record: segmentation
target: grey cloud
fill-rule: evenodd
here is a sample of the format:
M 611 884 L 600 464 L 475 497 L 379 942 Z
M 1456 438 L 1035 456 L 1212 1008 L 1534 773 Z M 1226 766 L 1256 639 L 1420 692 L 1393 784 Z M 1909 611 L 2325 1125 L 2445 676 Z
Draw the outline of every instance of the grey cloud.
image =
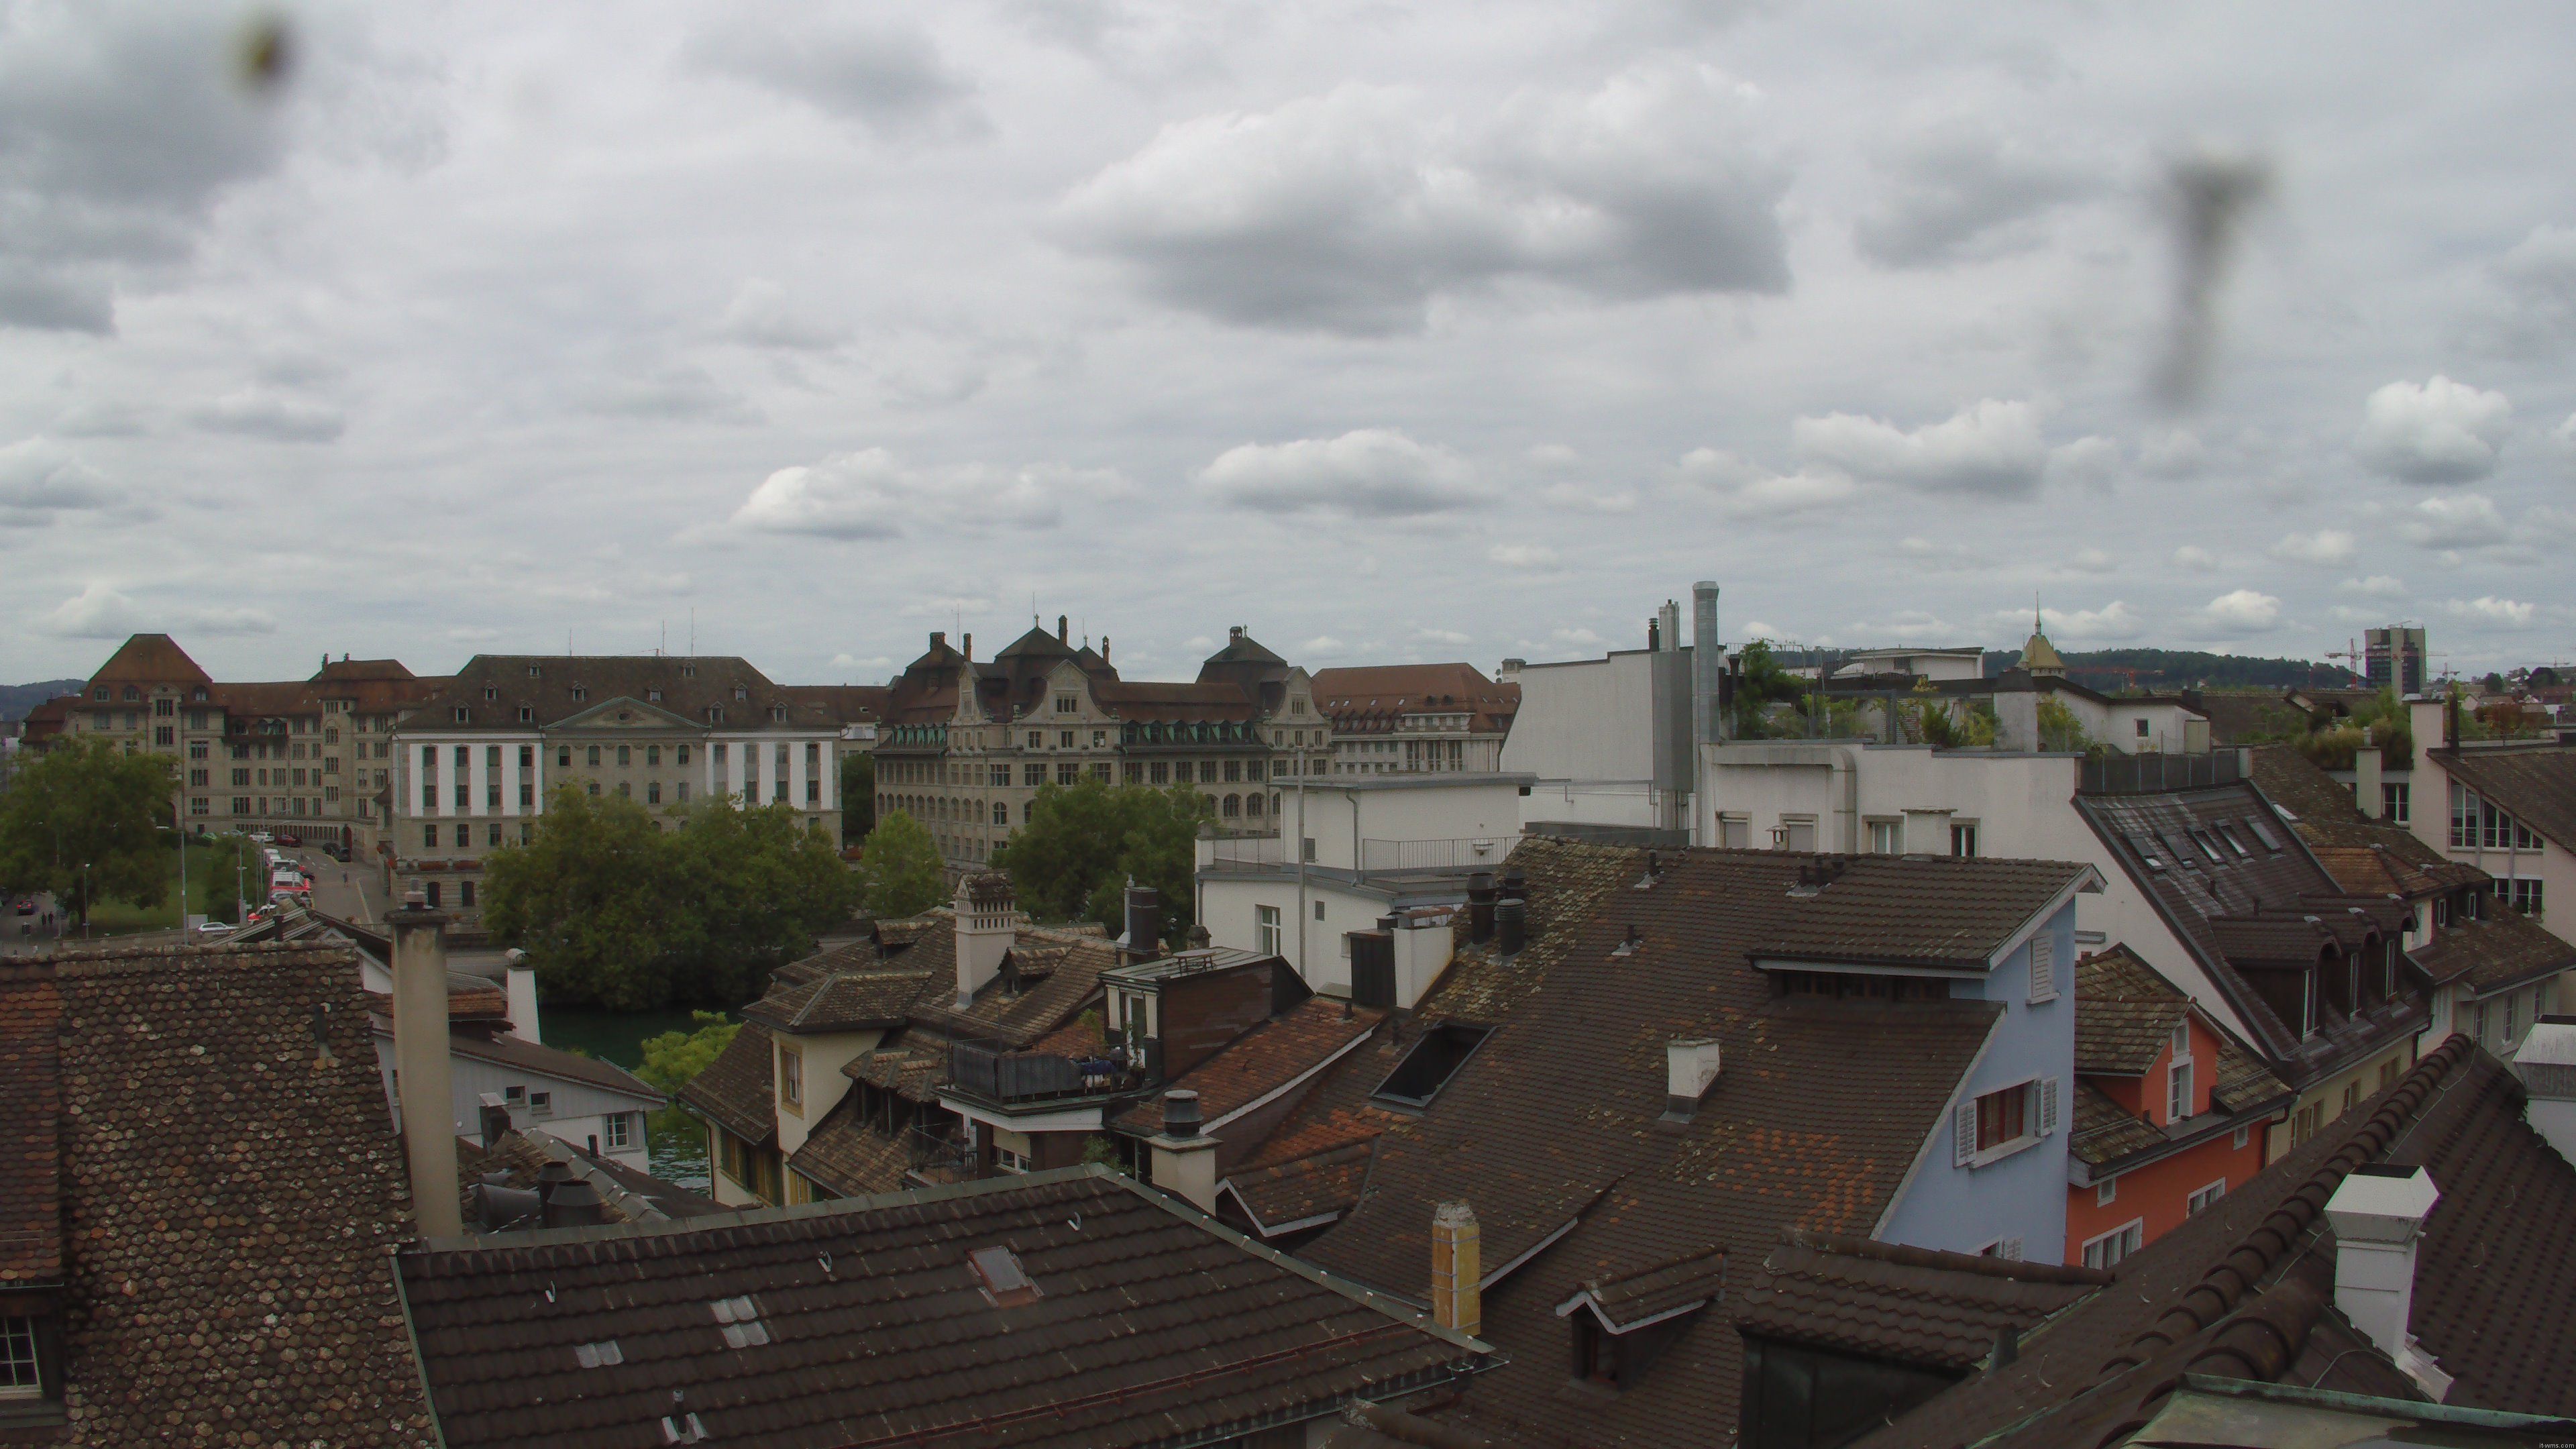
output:
M 2035 222 L 2045 211 L 2100 190 L 2099 178 L 2089 168 L 1982 129 L 1951 125 L 1920 134 L 1878 159 L 1888 193 L 1879 206 L 1853 224 L 1854 242 L 1863 255 L 1888 268 L 1927 267 L 2000 255 L 2037 246 L 2043 237 Z
M 1126 262 L 1149 292 L 1179 306 L 1237 324 L 1372 334 L 1418 329 L 1432 299 L 1520 278 L 1548 281 L 1606 300 L 1697 293 L 1781 293 L 1790 285 L 1785 243 L 1776 210 L 1788 179 L 1757 139 L 1752 96 L 1708 67 L 1669 62 L 1634 67 L 1589 92 L 1523 93 L 1480 129 L 1424 116 L 1411 94 L 1351 84 L 1259 114 L 1213 114 L 1167 127 L 1147 146 L 1078 187 L 1058 208 L 1059 230 L 1072 245 Z
M 2497 296 L 2478 323 L 2485 342 L 2498 351 L 2525 356 L 2555 355 L 2576 342 L 2576 227 L 2542 224 L 2490 266 L 2488 276 Z
M 926 30 L 912 22 L 876 22 L 782 7 L 739 11 L 723 23 L 698 31 L 685 53 L 701 69 L 755 83 L 803 101 L 835 117 L 859 123 L 884 140 L 919 135 L 973 136 L 987 133 L 990 125 L 973 103 L 975 86 L 949 66 Z
M 1359 517 L 1397 518 L 1438 514 L 1481 504 L 1490 494 L 1476 482 L 1471 468 L 1445 448 L 1422 445 L 1399 431 L 1367 428 L 1329 439 L 1305 439 L 1279 444 L 1243 444 L 1226 451 L 1200 472 L 1201 483 L 1222 502 L 1232 507 L 1277 514 L 1327 512 Z
M 0 256 L 0 326 L 107 334 L 114 329 L 112 293 L 103 276 L 74 269 L 39 266 L 25 259 Z
M 1048 529 L 1061 525 L 1068 500 L 1123 496 L 1130 491 L 1124 479 L 1112 472 L 1043 464 L 1009 471 L 976 464 L 933 467 L 911 466 L 884 448 L 868 448 L 774 471 L 757 486 L 727 524 L 735 532 L 796 535 L 844 541 L 900 538 L 918 526 L 973 533 L 995 528 Z
M 39 527 L 49 525 L 61 513 L 102 511 L 125 504 L 127 495 L 83 460 L 48 439 L 32 437 L 0 448 L 0 526 Z
M 2495 472 L 2511 415 L 2510 401 L 2501 393 L 2483 390 L 2437 375 L 2420 385 L 2400 380 L 2377 389 L 2366 401 L 2363 424 L 2355 439 L 2356 452 L 2367 466 L 2392 478 L 2419 483 L 2455 483 L 2475 480 Z
M 675 365 L 644 376 L 604 383 L 584 391 L 575 401 L 583 411 L 615 417 L 754 423 L 761 421 L 761 413 L 736 392 L 720 384 L 702 368 L 691 365 Z
M 345 418 L 339 410 L 327 404 L 263 389 L 246 389 L 190 411 L 189 423 L 203 431 L 261 438 L 274 441 L 314 443 L 335 441 L 345 430 Z
M 35 622 L 41 632 L 59 637 L 119 641 L 137 632 L 183 632 L 213 635 L 274 633 L 277 621 L 265 611 L 247 607 L 143 606 L 108 584 L 93 580 L 78 594 L 40 616 Z
M 717 326 L 719 336 L 750 346 L 799 350 L 830 350 L 848 339 L 849 329 L 815 315 L 811 309 L 793 304 L 782 286 L 761 277 L 744 281 Z

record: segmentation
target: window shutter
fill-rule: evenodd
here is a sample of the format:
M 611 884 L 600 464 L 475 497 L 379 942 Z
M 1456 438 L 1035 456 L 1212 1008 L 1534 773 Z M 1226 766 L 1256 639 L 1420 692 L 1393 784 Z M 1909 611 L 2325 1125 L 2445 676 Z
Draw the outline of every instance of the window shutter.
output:
M 1977 1108 L 1973 1100 L 1960 1103 L 1954 1115 L 1954 1166 L 1965 1166 L 1970 1162 L 1976 1150 L 1977 1122 Z
M 2057 1130 L 2059 1111 L 2059 1080 L 2053 1077 L 2044 1077 L 2036 1084 L 2039 1096 L 2038 1111 L 2038 1135 L 2045 1137 L 2054 1134 Z
M 2034 937 L 2030 943 L 2030 986 L 2028 999 L 2034 1003 L 2052 1001 L 2058 995 L 2054 980 L 2053 957 L 2053 936 L 2045 933 Z

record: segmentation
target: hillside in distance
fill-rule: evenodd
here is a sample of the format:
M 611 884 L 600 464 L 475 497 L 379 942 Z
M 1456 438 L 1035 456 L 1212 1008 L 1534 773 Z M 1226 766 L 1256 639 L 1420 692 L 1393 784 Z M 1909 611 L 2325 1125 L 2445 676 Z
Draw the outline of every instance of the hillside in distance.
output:
M 85 681 L 78 679 L 62 679 L 19 685 L 0 685 L 0 721 L 12 721 L 24 718 L 30 710 L 47 699 L 60 695 L 77 692 L 84 686 Z

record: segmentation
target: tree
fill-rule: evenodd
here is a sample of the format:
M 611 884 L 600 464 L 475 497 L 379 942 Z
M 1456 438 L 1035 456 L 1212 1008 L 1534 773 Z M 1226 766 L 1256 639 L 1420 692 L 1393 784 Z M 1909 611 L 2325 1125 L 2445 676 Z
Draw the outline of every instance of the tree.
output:
M 246 835 L 237 833 L 216 837 L 205 857 L 204 874 L 196 884 L 201 898 L 203 913 L 211 920 L 239 925 L 244 899 L 254 903 L 265 899 L 265 864 L 257 846 Z
M 1200 826 L 1213 816 L 1212 802 L 1193 788 L 1114 787 L 1095 780 L 1069 786 L 1050 785 L 1040 788 L 1025 826 L 994 854 L 994 867 L 1009 872 L 1021 904 L 1042 919 L 1095 919 L 1114 931 L 1123 930 L 1123 888 L 1129 882 L 1154 887 L 1162 897 L 1161 928 L 1166 939 L 1177 941 L 1191 922 L 1196 840 Z
M 525 950 L 547 999 L 598 1003 L 620 1010 L 645 1010 L 670 1000 L 675 988 L 666 945 L 687 899 L 669 867 L 660 829 L 643 807 L 623 797 L 594 797 L 569 784 L 554 793 L 526 846 L 505 846 L 487 856 L 485 921 L 495 938 Z
M 8 791 L 0 796 L 0 887 L 11 893 L 47 892 L 74 904 L 74 919 L 85 922 L 93 899 L 123 900 L 146 908 L 165 898 L 175 868 L 156 831 L 168 820 L 175 777 L 166 757 L 123 751 L 105 741 L 63 739 L 14 772 Z
M 2037 748 L 2044 751 L 2067 752 L 2091 752 L 2102 748 L 2090 735 L 2072 709 L 2060 700 L 2050 697 L 2040 699 L 2036 707 Z
M 743 809 L 728 795 L 691 808 L 677 831 L 663 837 L 673 876 L 689 884 L 692 909 L 675 917 L 666 949 L 686 965 L 693 996 L 746 1001 L 762 990 L 769 967 L 812 950 L 814 936 L 849 917 L 862 894 L 859 878 L 843 863 L 835 846 L 784 804 Z
M 693 1011 L 694 1030 L 688 1032 L 672 1031 L 645 1039 L 640 1045 L 642 1059 L 636 1074 L 663 1093 L 674 1094 L 707 1067 L 726 1049 L 739 1031 L 741 1024 L 729 1020 L 722 1012 Z
M 873 757 L 865 752 L 854 752 L 841 757 L 839 784 L 842 807 L 842 842 L 845 847 L 862 843 L 876 824 Z
M 1734 715 L 1734 737 L 1741 739 L 1766 738 L 1770 733 L 1767 716 L 1772 705 L 1782 703 L 1803 708 L 1808 683 L 1779 664 L 1768 640 L 1753 640 L 1741 651 L 1731 707 Z
M 859 869 L 866 907 L 875 916 L 895 918 L 917 915 L 947 900 L 945 869 L 931 832 L 904 811 L 894 811 L 875 827 L 863 849 Z

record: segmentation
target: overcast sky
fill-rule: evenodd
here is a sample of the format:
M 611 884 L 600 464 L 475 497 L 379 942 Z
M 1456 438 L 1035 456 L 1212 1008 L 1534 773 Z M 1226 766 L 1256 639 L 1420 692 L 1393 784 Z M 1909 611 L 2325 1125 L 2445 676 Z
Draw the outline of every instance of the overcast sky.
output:
M 167 630 L 221 677 L 299 677 L 343 650 L 444 673 L 473 652 L 685 649 L 742 654 L 782 681 L 882 681 L 937 629 L 974 631 L 981 654 L 1061 611 L 1134 677 L 1183 677 L 1233 623 L 1302 664 L 1577 657 L 1637 644 L 1656 604 L 1718 579 L 1726 636 L 2017 647 L 2037 596 L 2061 647 L 2148 644 L 2318 656 L 2375 622 L 2422 621 L 2449 665 L 2476 669 L 2576 655 L 2576 167 L 2576 14 L 2561 4 L 1741 4 L 1614 0 L 1577 5 L 971 0 L 950 4 L 299 5 L 287 80 L 265 94 L 238 79 L 243 18 L 200 5 L 0 0 L 0 681 L 87 674 L 129 630 Z M 2222 245 L 2205 315 L 2184 301 L 2186 218 L 2217 216 Z M 2175 356 L 2202 358 L 2191 397 L 2158 390 Z

